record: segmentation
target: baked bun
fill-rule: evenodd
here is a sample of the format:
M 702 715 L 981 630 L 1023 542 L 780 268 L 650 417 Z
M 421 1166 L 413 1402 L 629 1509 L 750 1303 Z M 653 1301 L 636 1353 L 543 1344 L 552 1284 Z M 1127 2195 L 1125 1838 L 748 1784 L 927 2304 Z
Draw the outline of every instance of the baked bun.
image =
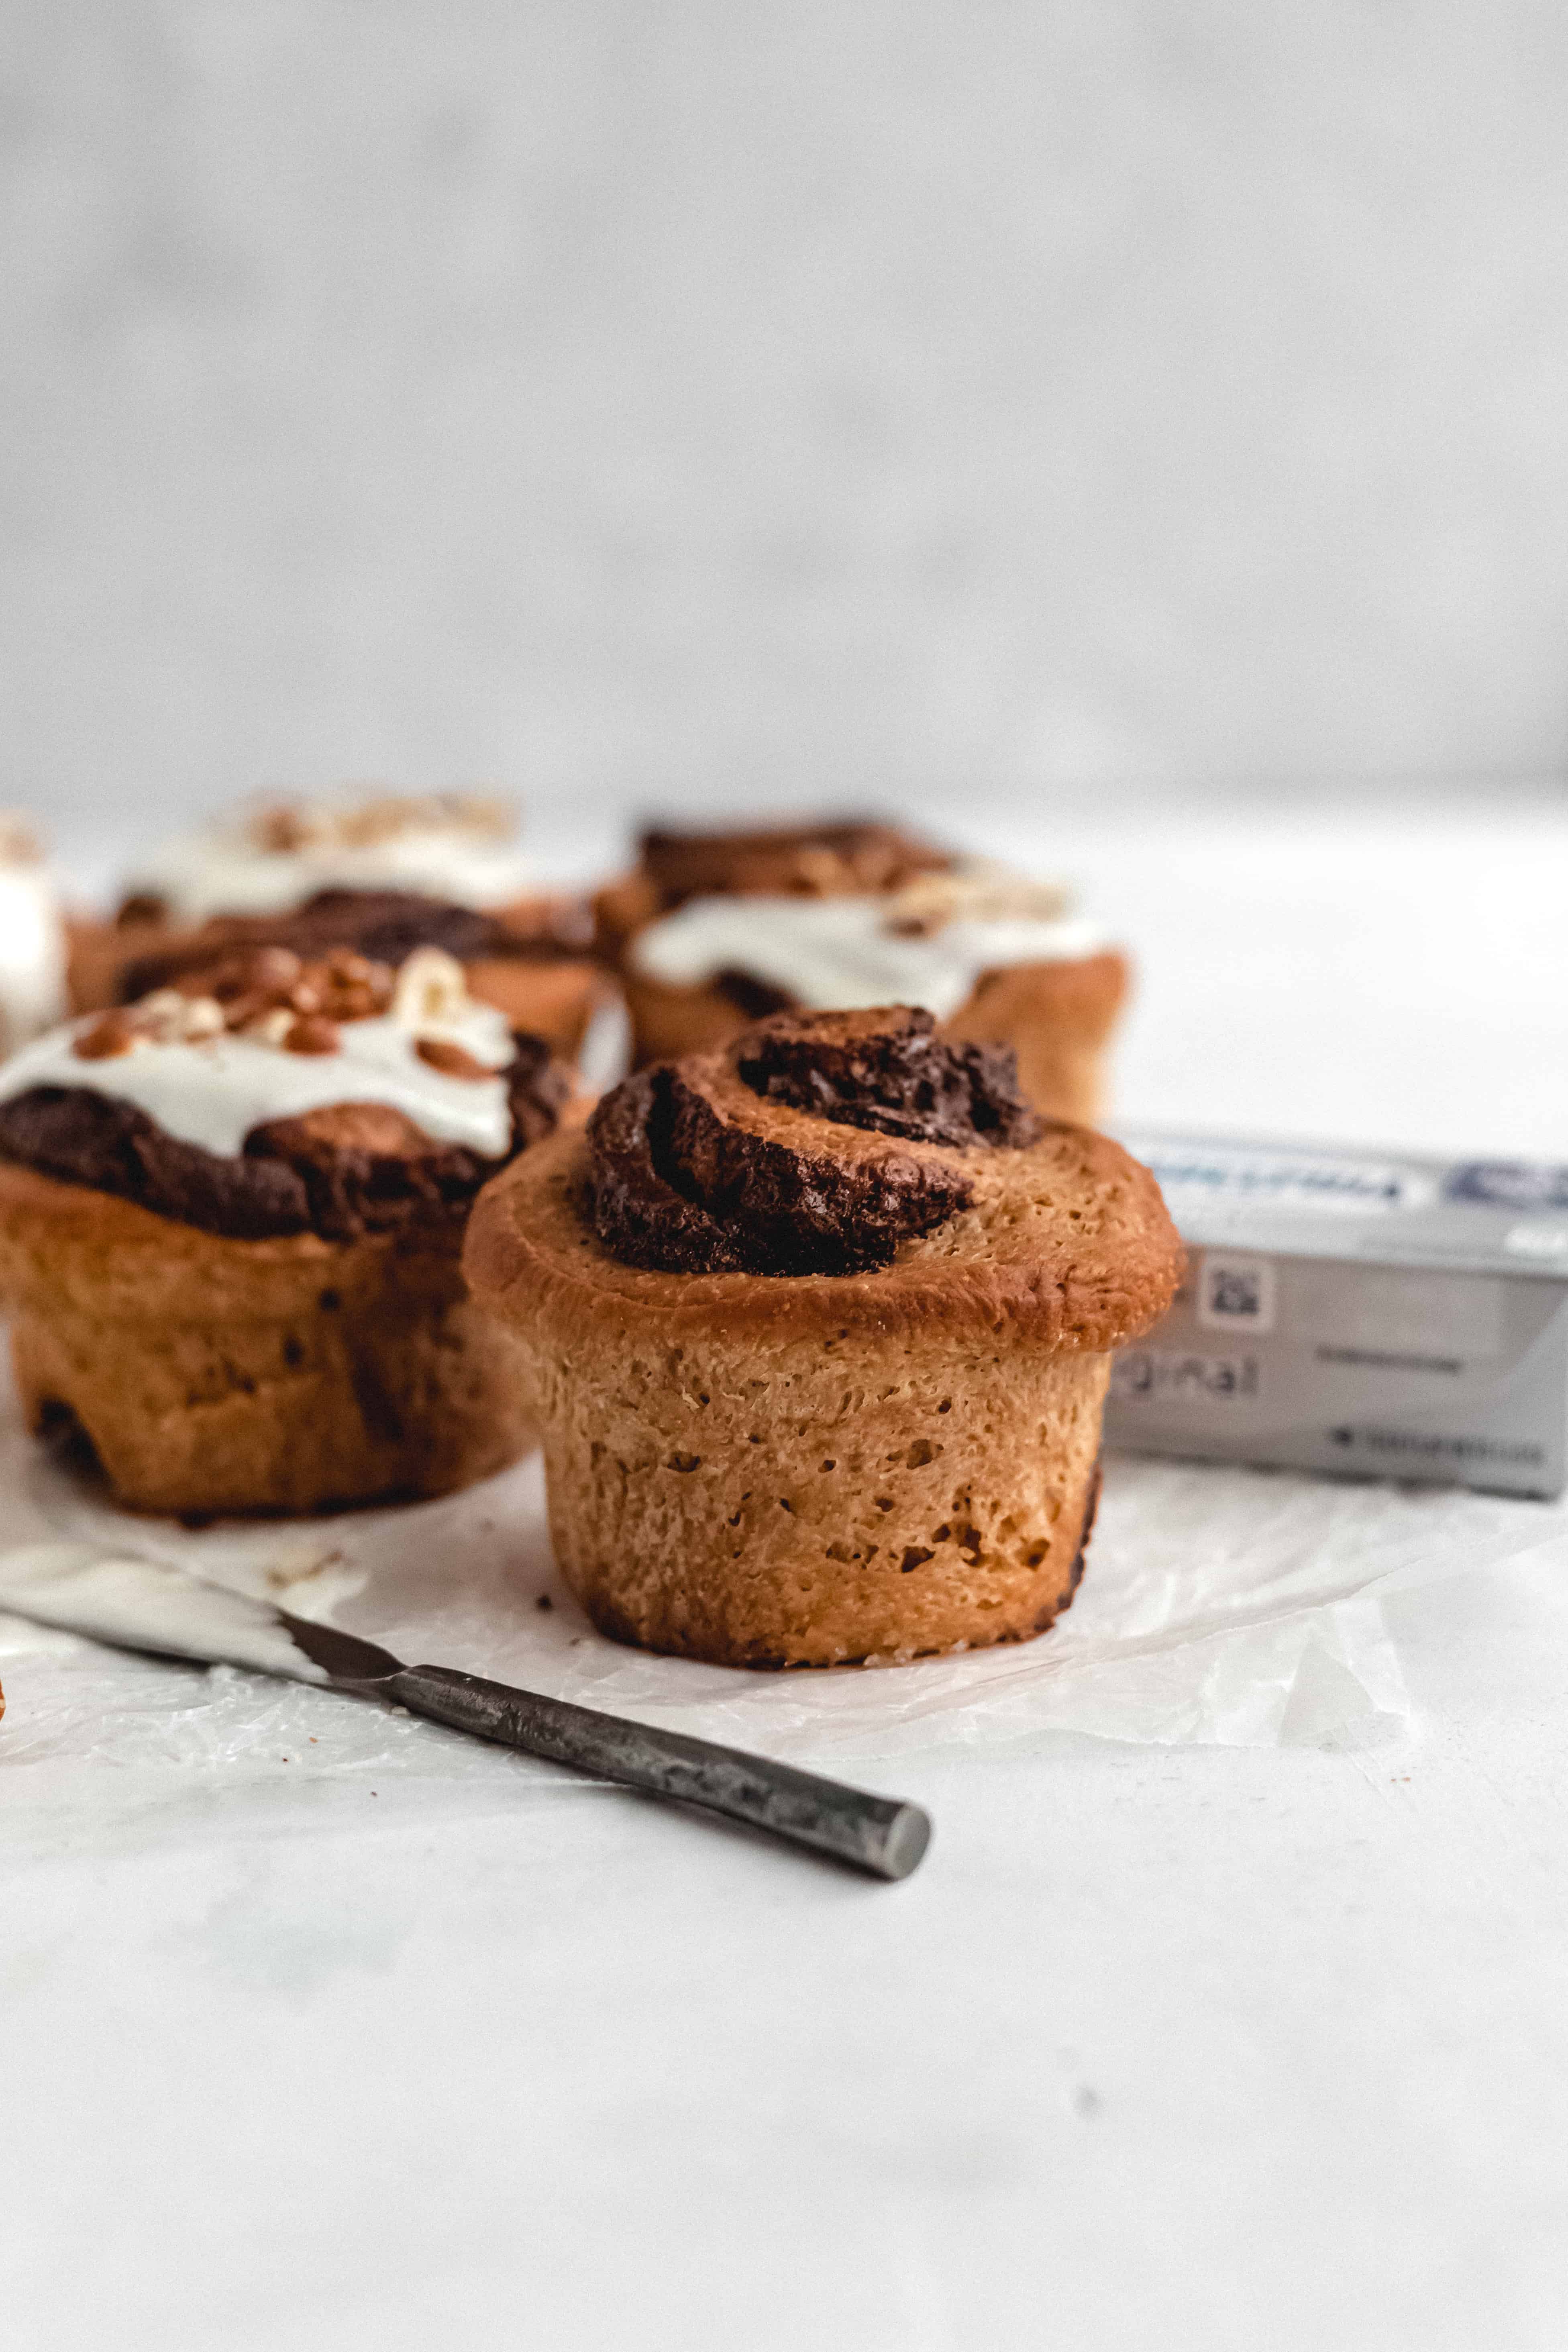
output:
M 531 1441 L 507 1336 L 474 1309 L 459 1273 L 461 1236 L 474 1195 L 508 1160 L 554 1129 L 569 1099 L 569 1079 L 541 1039 L 512 1034 L 501 1015 L 467 994 L 461 967 L 438 950 L 420 949 L 396 971 L 341 948 L 309 964 L 286 950 L 245 950 L 126 1008 L 51 1033 L 0 1069 L 0 1287 L 15 1313 L 12 1350 L 30 1425 L 73 1424 L 89 1443 L 118 1499 L 132 1507 L 184 1515 L 298 1511 L 452 1490 L 504 1465 Z
M 1047 1115 L 1088 1121 L 1101 1107 L 1103 1054 L 1130 985 L 1127 959 L 1071 909 L 1063 887 L 958 856 L 895 825 L 852 821 L 752 832 L 644 834 L 637 870 L 604 888 L 595 900 L 595 938 L 625 987 L 639 1064 L 721 1048 L 758 1018 L 783 1009 L 846 1009 L 900 995 L 931 1005 L 955 1040 L 1012 1045 L 1025 1097 Z
M 267 803 L 163 845 L 132 878 L 113 922 L 73 924 L 70 962 L 71 1003 L 78 1012 L 130 1003 L 229 951 L 265 944 L 287 947 L 309 961 L 344 945 L 375 961 L 397 964 L 420 946 L 438 947 L 464 962 L 471 994 L 504 1012 L 515 1026 L 544 1037 L 559 1057 L 576 1058 L 593 1014 L 612 992 L 592 959 L 592 918 L 581 898 L 541 892 L 513 844 L 514 815 L 505 805 L 476 795 L 371 795 L 343 803 L 289 800 Z
M 1152 1177 L 1107 1138 L 1037 1117 L 1020 1098 L 1010 1053 L 942 1039 L 930 1014 L 897 1007 L 852 1014 L 774 1017 L 723 1050 L 640 1073 L 603 1099 L 586 1132 L 551 1137 L 485 1191 L 470 1223 L 465 1260 L 472 1290 L 520 1340 L 544 1449 L 552 1531 L 562 1570 L 601 1630 L 617 1638 L 718 1664 L 773 1666 L 896 1660 L 1033 1636 L 1071 1600 L 1092 1517 L 1110 1350 L 1150 1328 L 1174 1295 L 1183 1253 Z

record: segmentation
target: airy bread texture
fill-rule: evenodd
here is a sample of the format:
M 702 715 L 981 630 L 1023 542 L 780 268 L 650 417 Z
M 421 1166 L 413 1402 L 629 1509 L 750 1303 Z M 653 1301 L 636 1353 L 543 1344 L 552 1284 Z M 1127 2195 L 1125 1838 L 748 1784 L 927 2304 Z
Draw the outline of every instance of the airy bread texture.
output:
M 311 1233 L 249 1242 L 216 1236 L 89 1188 L 58 1182 L 25 1167 L 0 1164 L 0 1287 L 14 1311 L 13 1354 L 24 1408 L 36 1433 L 68 1419 L 87 1437 L 118 1500 L 132 1509 L 184 1516 L 286 1513 L 446 1493 L 497 1471 L 525 1450 L 534 1434 L 521 1399 L 514 1342 L 469 1301 L 458 1265 L 458 1225 L 335 1243 Z
M 773 1666 L 891 1661 L 1028 1637 L 1046 1628 L 1074 1591 L 1092 1509 L 1110 1349 L 1146 1330 L 1174 1295 L 1183 1253 L 1152 1176 L 1107 1139 L 1061 1125 L 1021 1149 L 935 1145 L 840 1124 L 755 1094 L 739 1081 L 734 1050 L 684 1066 L 736 1138 L 885 1182 L 932 1161 L 968 1184 L 970 1204 L 869 1272 L 816 1275 L 670 1272 L 621 1263 L 594 1230 L 588 1145 L 576 1134 L 547 1139 L 487 1188 L 471 1216 L 465 1262 L 473 1292 L 520 1339 L 544 1449 L 552 1531 L 561 1569 L 601 1629 L 620 1640 L 726 1664 Z

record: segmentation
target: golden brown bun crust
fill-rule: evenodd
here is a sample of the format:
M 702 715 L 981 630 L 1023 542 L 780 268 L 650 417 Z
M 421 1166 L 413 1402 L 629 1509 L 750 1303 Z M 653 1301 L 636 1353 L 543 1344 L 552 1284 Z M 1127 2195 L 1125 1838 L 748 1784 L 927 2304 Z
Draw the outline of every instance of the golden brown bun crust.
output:
M 664 911 L 660 895 L 650 878 L 637 869 L 604 885 L 592 899 L 595 950 L 607 961 L 617 965 L 633 937 Z
M 1173 1296 L 1184 1256 L 1152 1177 L 1110 1140 L 1059 1125 L 1030 1143 L 979 1139 L 1033 1131 L 1032 1118 L 1000 1126 L 999 1072 L 953 1052 L 944 1078 L 923 1017 L 894 1009 L 765 1024 L 743 1046 L 628 1084 L 601 1108 L 592 1135 L 549 1138 L 484 1191 L 471 1217 L 465 1263 L 475 1295 L 516 1333 L 544 1450 L 552 1540 L 563 1572 L 600 1628 L 616 1638 L 719 1664 L 774 1666 L 896 1659 L 1029 1637 L 1049 1624 L 1075 1591 L 1092 1507 L 1110 1349 L 1148 1328 Z M 675 1123 L 646 1122 L 647 1168 L 689 1202 L 730 1201 L 731 1220 L 763 1213 L 775 1173 L 778 1205 L 826 1234 L 884 1194 L 967 1202 L 931 1230 L 889 1226 L 890 1261 L 861 1273 L 673 1272 L 653 1228 L 655 1258 L 626 1265 L 598 1237 L 588 1179 L 661 1209 L 659 1192 L 640 1192 L 642 1100 L 663 1083 Z M 616 1207 L 604 1229 L 637 1255 L 643 1226 Z M 892 1129 L 845 1124 L 845 1113 L 893 1120 Z M 942 1129 L 975 1142 L 921 1139 Z
M 1110 950 L 1084 959 L 1018 966 L 984 974 L 968 1001 L 942 1025 L 942 1034 L 957 1041 L 1010 1045 L 1016 1055 L 1020 1087 L 1026 1099 L 1046 1115 L 1081 1124 L 1092 1123 L 1104 1110 L 1103 1057 L 1131 989 L 1130 960 L 1120 950 Z
M 69 915 L 65 921 L 67 950 L 67 996 L 72 1015 L 106 1010 L 119 1002 L 119 977 L 133 950 L 127 946 L 127 932 L 113 922 L 79 915 Z
M 133 1508 L 180 1515 L 297 1512 L 451 1491 L 498 1470 L 524 1450 L 534 1433 L 521 1398 L 515 1346 L 468 1299 L 459 1271 L 458 1223 L 413 1234 L 334 1244 L 311 1233 L 249 1242 L 221 1238 L 155 1215 L 133 1203 L 13 1166 L 0 1166 L 0 1287 L 15 1315 L 13 1347 L 22 1402 L 35 1430 L 66 1413 L 87 1435 L 119 1500 Z
M 504 1013 L 511 1027 L 542 1036 L 559 1059 L 575 1063 L 595 1011 L 612 999 L 613 988 L 603 974 L 583 959 L 541 960 L 487 958 L 469 962 L 464 970 L 469 993 Z
M 1148 1328 L 1173 1295 L 1184 1255 L 1152 1176 L 1104 1137 L 1061 1126 L 1025 1148 L 940 1146 L 837 1124 L 749 1090 L 728 1055 L 688 1071 L 723 1117 L 766 1143 L 829 1157 L 848 1171 L 924 1159 L 964 1178 L 973 1204 L 872 1272 L 845 1275 L 683 1274 L 637 1269 L 608 1254 L 584 1213 L 589 1147 L 577 1136 L 550 1138 L 485 1190 L 471 1218 L 465 1261 L 475 1294 L 517 1333 L 543 1439 L 552 1538 L 563 1572 L 604 1632 L 647 1646 L 718 1663 L 772 1666 L 900 1658 L 1027 1637 L 1047 1626 L 1074 1591 L 1093 1498 L 1109 1348 Z
M 1109 1364 L 1101 1356 L 1021 1357 L 987 1342 L 956 1347 L 931 1337 L 891 1349 L 875 1333 L 774 1342 L 714 1327 L 678 1341 L 650 1331 L 636 1346 L 536 1351 L 533 1376 L 544 1444 L 552 1537 L 561 1570 L 601 1630 L 614 1638 L 721 1664 L 762 1667 L 889 1662 L 1029 1638 L 1046 1630 L 1076 1590 L 1097 1484 L 1100 1412 Z
M 588 1148 L 575 1133 L 546 1139 L 482 1192 L 470 1221 L 464 1262 L 475 1292 L 507 1320 L 564 1338 L 588 1328 L 632 1331 L 647 1318 L 673 1328 L 721 1316 L 731 1328 L 781 1334 L 839 1325 L 901 1338 L 927 1330 L 984 1332 L 1005 1323 L 1026 1329 L 1033 1345 L 1055 1350 L 1098 1351 L 1121 1345 L 1148 1329 L 1172 1301 L 1184 1256 L 1153 1177 L 1108 1137 L 1062 1125 L 1023 1150 L 950 1150 L 839 1128 L 754 1097 L 739 1108 L 754 1132 L 819 1152 L 827 1144 L 840 1159 L 933 1155 L 940 1164 L 960 1167 L 973 1188 L 974 1205 L 933 1233 L 902 1245 L 892 1264 L 867 1274 L 790 1276 L 664 1274 L 622 1265 L 600 1244 L 582 1211 Z M 725 1081 L 726 1102 L 737 1106 L 739 1081 Z

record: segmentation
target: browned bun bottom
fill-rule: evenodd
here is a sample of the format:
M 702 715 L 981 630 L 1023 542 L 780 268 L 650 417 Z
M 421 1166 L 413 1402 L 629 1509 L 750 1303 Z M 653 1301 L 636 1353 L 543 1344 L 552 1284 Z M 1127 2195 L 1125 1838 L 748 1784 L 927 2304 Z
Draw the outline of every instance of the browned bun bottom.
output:
M 616 1256 L 595 1230 L 588 1142 L 563 1133 L 540 1143 L 484 1191 L 471 1218 L 465 1263 L 475 1294 L 521 1339 L 544 1453 L 552 1538 L 563 1573 L 602 1630 L 616 1638 L 723 1664 L 776 1666 L 895 1660 L 1030 1637 L 1048 1625 L 1074 1591 L 1092 1507 L 1110 1349 L 1147 1328 L 1170 1302 L 1183 1257 L 1152 1179 L 1107 1138 L 1059 1126 L 1021 1148 L 950 1148 L 834 1123 L 748 1089 L 731 1053 L 687 1066 L 692 1158 L 684 1183 L 760 1152 L 750 1198 L 775 1181 L 808 1218 L 834 1198 L 920 1198 L 920 1185 L 961 1181 L 967 1204 L 864 1272 L 801 1274 L 666 1270 Z M 656 1160 L 670 1147 L 650 1129 Z
M 537 1405 L 544 1435 L 552 1535 L 561 1570 L 601 1632 L 623 1642 L 721 1664 L 761 1668 L 889 1661 L 1030 1638 L 1047 1629 L 1075 1592 L 1092 1518 L 1108 1357 L 1048 1357 L 1025 1372 L 1009 1350 L 916 1344 L 892 1349 L 872 1330 L 767 1345 L 714 1330 L 670 1344 L 652 1337 L 606 1359 L 594 1349 L 541 1365 Z
M 1083 959 L 1024 965 L 985 974 L 963 1005 L 942 1025 L 943 1034 L 958 1041 L 1010 1045 L 1016 1054 L 1020 1088 L 1034 1108 L 1048 1117 L 1090 1125 L 1104 1109 L 1104 1055 L 1130 987 L 1130 961 L 1114 949 Z M 767 1006 L 756 1000 L 746 1004 L 719 983 L 680 989 L 649 979 L 628 958 L 621 975 L 632 1026 L 636 1066 L 719 1050 L 752 1026 Z
M 245 1241 L 210 1234 L 108 1194 L 0 1164 L 0 1283 L 14 1310 L 13 1356 L 24 1409 L 35 1432 L 68 1419 L 89 1441 L 118 1501 L 133 1509 L 176 1515 L 296 1513 L 453 1491 L 505 1466 L 533 1441 L 521 1397 L 514 1343 L 468 1299 L 458 1265 L 462 1220 L 338 1243 L 310 1233 Z

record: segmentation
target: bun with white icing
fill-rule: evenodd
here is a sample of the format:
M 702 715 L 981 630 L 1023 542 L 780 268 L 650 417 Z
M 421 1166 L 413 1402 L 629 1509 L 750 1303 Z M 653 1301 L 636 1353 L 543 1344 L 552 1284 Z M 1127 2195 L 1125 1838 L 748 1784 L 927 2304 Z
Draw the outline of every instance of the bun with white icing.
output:
M 396 962 L 418 946 L 440 947 L 464 962 L 471 992 L 573 1058 L 605 992 L 589 956 L 590 924 L 580 900 L 541 892 L 514 839 L 515 814 L 503 803 L 474 795 L 377 795 L 344 802 L 279 801 L 261 804 L 167 843 L 146 858 L 129 882 L 113 923 L 77 926 L 71 965 L 72 1003 L 79 1011 L 125 1003 L 234 948 L 276 943 L 308 958 L 344 944 L 374 960 Z
M 486 1190 L 470 1223 L 465 1258 L 475 1294 L 518 1335 L 541 1423 L 552 1539 L 562 1570 L 601 1629 L 616 1638 L 716 1663 L 772 1667 L 892 1660 L 1032 1637 L 1069 1603 L 1081 1571 L 1098 1486 L 1100 1423 L 1112 1349 L 1149 1328 L 1172 1299 L 1184 1256 L 1153 1178 L 1107 1137 L 1038 1118 L 1019 1097 L 1010 1053 L 942 1040 L 924 1012 L 889 1008 L 852 1014 L 774 1017 L 723 1050 L 640 1072 L 602 1099 L 585 1132 L 552 1136 Z
M 773 1011 L 858 1010 L 896 1001 L 930 1006 L 952 1040 L 1013 1047 L 1025 1096 L 1045 1115 L 1089 1121 L 1102 1106 L 1102 1056 L 1129 985 L 1127 958 L 1074 910 L 1064 888 L 958 856 L 890 824 L 836 822 L 764 831 L 643 835 L 638 869 L 600 893 L 595 909 L 601 952 L 618 971 L 627 997 L 638 1064 L 719 1047 Z
M 178 1515 L 307 1510 L 454 1489 L 504 1465 L 531 1442 L 509 1341 L 472 1307 L 459 1272 L 462 1234 L 477 1191 L 510 1159 L 553 1130 L 569 1101 L 570 1080 L 544 1045 L 469 995 L 459 964 L 438 950 L 419 949 L 396 970 L 341 948 L 308 963 L 289 950 L 240 950 L 138 1002 L 50 1032 L 0 1067 L 0 1288 L 11 1308 L 17 1382 L 34 1430 L 67 1423 L 85 1437 L 121 1503 Z
M 178 924 L 196 924 L 215 916 L 282 914 L 324 889 L 415 891 L 469 908 L 496 910 L 527 898 L 536 887 L 530 866 L 515 843 L 515 812 L 504 801 L 472 793 L 411 795 L 373 792 L 334 800 L 295 797 L 267 800 L 165 843 L 144 857 L 127 883 L 127 898 Z

